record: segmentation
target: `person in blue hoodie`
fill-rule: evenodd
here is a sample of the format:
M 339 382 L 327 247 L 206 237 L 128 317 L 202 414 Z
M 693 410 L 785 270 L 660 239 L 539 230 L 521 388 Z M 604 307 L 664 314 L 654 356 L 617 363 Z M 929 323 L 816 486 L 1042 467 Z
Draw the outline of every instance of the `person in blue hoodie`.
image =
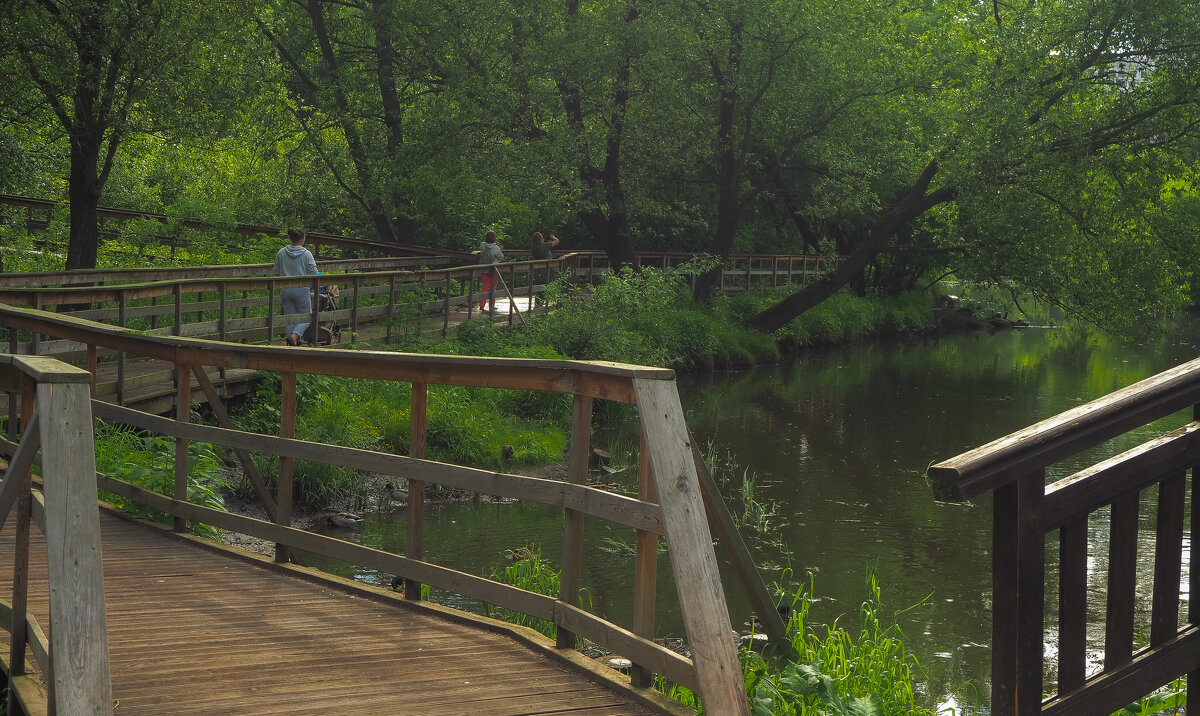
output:
M 280 249 L 275 256 L 273 273 L 278 276 L 292 276 L 315 275 L 319 273 L 313 256 L 304 246 L 306 235 L 301 228 L 289 228 L 287 232 L 291 244 Z M 311 313 L 312 309 L 309 287 L 292 287 L 281 290 L 281 301 L 284 314 Z M 298 346 L 305 331 L 310 324 L 306 323 L 286 325 L 285 340 L 289 346 Z

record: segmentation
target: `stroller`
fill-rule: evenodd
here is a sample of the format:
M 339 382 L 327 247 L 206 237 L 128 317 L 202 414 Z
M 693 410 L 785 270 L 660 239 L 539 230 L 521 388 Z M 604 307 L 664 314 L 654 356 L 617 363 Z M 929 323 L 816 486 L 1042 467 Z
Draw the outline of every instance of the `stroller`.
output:
M 318 325 L 311 322 L 301 338 L 310 346 L 327 346 L 341 341 L 341 331 L 336 319 L 331 319 Z M 321 286 L 317 296 L 318 310 L 323 313 L 337 310 L 340 291 L 337 285 Z

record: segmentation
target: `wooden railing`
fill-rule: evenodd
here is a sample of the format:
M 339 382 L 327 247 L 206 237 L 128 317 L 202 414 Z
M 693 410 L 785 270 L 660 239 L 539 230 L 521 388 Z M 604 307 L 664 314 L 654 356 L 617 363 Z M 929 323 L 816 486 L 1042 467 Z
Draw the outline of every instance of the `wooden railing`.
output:
M 377 264 L 410 260 L 390 259 L 326 264 L 328 270 L 368 268 L 362 272 L 288 278 L 261 275 L 265 266 L 251 267 L 249 275 L 238 275 L 244 270 L 237 267 L 204 267 L 199 271 L 205 278 L 177 278 L 100 286 L 69 285 L 53 288 L 16 287 L 0 288 L 0 303 L 49 310 L 124 327 L 134 327 L 149 335 L 170 335 L 268 343 L 281 341 L 283 326 L 288 323 L 336 321 L 353 333 L 366 323 L 385 323 L 384 341 L 391 342 L 398 312 L 414 312 L 444 335 L 448 330 L 452 309 L 464 307 L 468 319 L 481 314 L 476 304 L 481 300 L 505 297 L 497 287 L 490 296 L 480 293 L 479 277 L 490 268 L 478 265 L 422 270 L 378 270 Z M 571 255 L 551 260 L 504 263 L 498 268 L 507 288 L 528 307 L 544 289 L 545 276 L 558 271 L 573 272 L 576 261 Z M 277 315 L 280 289 L 307 285 L 315 292 L 323 285 L 339 285 L 342 290 L 338 311 L 320 311 L 316 300 L 311 315 Z M 87 272 L 82 280 L 73 271 L 60 274 L 0 274 L 0 285 L 33 283 L 42 275 L 42 285 L 54 283 L 76 284 L 97 280 L 102 272 Z M 43 345 L 40 335 L 27 336 L 33 345 L 22 345 L 12 352 L 76 358 L 81 346 L 67 341 Z M 500 320 L 519 321 L 520 307 L 506 301 Z M 109 281 L 137 280 L 138 271 L 107 272 Z M 152 270 L 151 275 L 180 271 Z
M 0 602 L 0 625 L 10 633 L 10 649 L 0 659 L 9 679 L 7 713 L 32 713 L 17 704 L 49 703 L 48 713 L 90 714 L 109 713 L 112 708 L 107 641 L 104 586 L 101 559 L 92 420 L 88 386 L 90 373 L 49 358 L 0 355 L 0 389 L 21 396 L 17 413 L 17 400 L 9 400 L 8 441 L 0 440 L 10 457 L 0 490 L 0 527 L 15 514 L 16 546 L 11 603 Z M 50 637 L 28 611 L 30 524 L 35 521 L 45 535 L 49 584 Z M 42 492 L 32 491 L 31 469 L 40 446 L 47 445 L 41 456 Z M 50 692 L 43 696 L 39 677 L 27 675 L 26 648 L 33 654 Z
M 440 255 L 454 253 L 422 246 L 393 244 L 359 238 L 314 232 L 308 232 L 309 246 L 319 255 L 322 245 L 359 253 L 375 254 L 382 256 L 428 255 Z M 58 203 L 54 201 L 4 194 L 0 194 L 0 204 L 24 208 L 25 218 L 24 223 L 28 231 L 37 231 L 47 228 L 51 223 Z M 104 226 L 109 220 L 121 222 L 136 219 L 157 221 L 165 225 L 173 221 L 170 217 L 160 214 L 107 207 L 97 207 L 97 217 L 101 224 L 101 237 L 107 238 L 119 235 L 121 231 Z M 227 229 L 232 233 L 240 235 L 259 235 L 283 238 L 285 232 L 283 228 L 251 224 L 237 224 Z M 214 230 L 214 224 L 196 220 L 181 220 L 178 224 L 187 228 Z M 174 236 L 160 235 L 155 238 L 163 245 L 174 247 L 181 245 Z M 239 246 L 234 244 L 229 247 L 235 251 Z
M 993 506 L 993 575 L 992 714 L 1029 716 L 1035 714 L 1109 714 L 1180 677 L 1186 676 L 1188 704 L 1200 703 L 1200 568 L 1200 503 L 1195 473 L 1200 453 L 1200 359 L 1185 364 L 929 468 L 936 499 L 961 502 L 990 494 Z M 1101 673 L 1087 674 L 1087 623 L 1089 588 L 1089 519 L 1107 506 L 1109 514 L 1103 655 Z M 1117 436 L 1189 407 L 1193 410 L 1193 422 L 1046 486 L 1047 468 Z M 1139 624 L 1135 613 L 1140 498 L 1153 489 L 1156 493 L 1152 605 L 1148 623 Z M 1048 631 L 1045 622 L 1046 535 L 1058 531 L 1058 625 Z M 1047 632 L 1058 635 L 1058 686 L 1044 701 L 1043 645 Z M 1190 563 L 1186 620 L 1179 624 L 1181 564 Z M 1193 470 L 1189 532 L 1185 535 L 1187 470 Z M 1135 633 L 1148 641 L 1135 652 Z
M 422 583 L 556 623 L 558 648 L 571 649 L 579 636 L 633 660 L 632 684 L 646 687 L 658 673 L 701 694 L 708 714 L 748 714 L 748 704 L 703 502 L 714 497 L 698 475 L 672 371 L 608 363 L 481 358 L 232 345 L 192 339 L 151 335 L 31 309 L 0 305 L 0 327 L 80 343 L 92 357 L 101 349 L 171 362 L 177 376 L 174 420 L 94 400 L 96 416 L 175 438 L 176 446 L 174 496 L 167 497 L 100 475 L 99 487 L 173 516 L 177 531 L 192 520 L 276 542 L 276 561 L 287 561 L 293 549 L 319 554 L 404 577 L 406 598 L 419 600 Z M 427 396 L 431 384 L 556 392 L 574 396 L 567 481 L 559 482 L 425 460 Z M 422 548 L 423 494 L 426 483 L 558 506 L 564 514 L 561 592 L 556 598 L 540 595 L 425 561 Z M 293 465 L 296 458 L 408 479 L 408 545 L 402 556 L 291 527 Z M 409 456 L 402 456 L 294 439 L 297 376 L 305 373 L 410 383 L 412 412 Z M 633 623 L 622 627 L 579 607 L 584 522 L 599 518 L 633 531 L 637 552 L 632 590 Z M 591 414 L 596 399 L 637 405 L 642 429 L 638 499 L 611 493 L 586 485 Z M 271 519 L 267 522 L 198 506 L 187 501 L 187 442 L 202 441 L 229 448 L 238 458 Z M 281 374 L 281 430 L 278 436 L 236 431 L 209 374 L 223 368 L 248 368 Z M 654 643 L 655 569 L 659 539 L 666 538 L 692 660 Z M 196 390 L 208 401 L 220 427 L 191 423 L 189 405 Z M 274 494 L 250 457 L 253 452 L 280 457 Z M 775 616 L 769 596 L 759 588 L 756 604 L 768 617 Z M 719 526 L 722 541 L 740 543 Z M 782 636 L 782 622 L 767 627 Z

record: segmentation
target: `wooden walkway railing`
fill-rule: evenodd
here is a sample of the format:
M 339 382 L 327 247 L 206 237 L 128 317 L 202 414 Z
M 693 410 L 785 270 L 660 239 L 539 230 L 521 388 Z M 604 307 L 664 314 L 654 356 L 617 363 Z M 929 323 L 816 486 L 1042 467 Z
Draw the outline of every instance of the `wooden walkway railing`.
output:
M 284 349 L 151 335 L 31 309 L 0 305 L 0 327 L 76 342 L 92 357 L 101 349 L 167 361 L 175 367 L 177 388 L 174 420 L 93 400 L 93 409 L 99 417 L 175 438 L 176 450 L 174 495 L 167 497 L 100 475 L 100 487 L 173 516 L 177 531 L 193 520 L 276 542 L 276 561 L 288 561 L 292 549 L 307 551 L 404 577 L 407 597 L 419 601 L 422 583 L 556 623 L 559 649 L 573 649 L 578 635 L 634 661 L 632 684 L 646 686 L 656 673 L 699 692 L 709 714 L 748 714 L 748 705 L 704 505 L 705 489 L 698 475 L 672 371 L 607 363 L 480 358 L 344 351 L 331 355 L 319 349 Z M 573 395 L 574 403 L 566 483 L 424 460 L 428 389 L 434 384 L 553 392 Z M 561 591 L 557 598 L 533 593 L 423 560 L 423 492 L 426 483 L 559 506 L 564 513 Z M 408 479 L 408 546 L 403 556 L 292 528 L 292 464 L 297 458 Z M 297 375 L 302 373 L 410 383 L 412 412 L 409 456 L 400 456 L 294 439 Z M 633 531 L 637 552 L 631 598 L 634 606 L 631 625 L 617 625 L 578 607 L 585 520 L 598 518 Z M 641 419 L 643 448 L 639 472 L 640 498 L 634 499 L 586 486 L 591 413 L 595 400 L 610 400 L 636 405 Z M 237 455 L 270 518 L 268 522 L 205 508 L 187 501 L 187 442 L 202 441 L 229 448 Z M 222 368 L 270 371 L 281 374 L 281 435 L 274 436 L 235 430 L 208 373 Z M 666 537 L 692 660 L 654 643 L 655 568 L 659 538 Z M 193 381 L 212 407 L 220 428 L 196 424 L 189 420 Z M 251 453 L 280 457 L 274 493 L 255 467 Z M 763 589 L 756 605 L 769 616 L 775 611 Z M 782 623 L 767 627 L 781 635 Z
M 31 651 L 50 688 L 49 713 L 79 714 L 109 713 L 111 709 L 104 588 L 100 546 L 93 430 L 88 386 L 92 377 L 85 371 L 48 358 L 2 355 L 0 359 L 0 389 L 20 395 L 22 433 L 14 448 L 0 488 L 0 528 L 14 514 L 16 533 L 11 602 L 0 601 L 0 625 L 10 633 L 10 648 L 0 661 L 9 678 L 7 714 L 22 713 L 17 702 L 33 698 L 42 690 L 39 680 L 27 675 L 26 652 Z M 28 611 L 30 524 L 35 521 L 45 536 L 48 569 L 50 636 Z M 41 455 L 44 504 L 31 489 L 31 469 L 40 446 L 45 445 Z M 10 416 L 8 426 L 10 439 L 17 440 L 17 421 Z
M 992 713 L 998 716 L 1109 714 L 1180 677 L 1186 676 L 1188 704 L 1200 703 L 1200 511 L 1195 470 L 1200 459 L 1200 359 L 1185 364 L 929 468 L 936 499 L 961 502 L 990 494 L 993 505 L 993 576 Z M 1087 674 L 1087 621 L 1089 597 L 1089 518 L 1096 530 L 1097 511 L 1109 510 L 1102 672 Z M 1192 423 L 1046 486 L 1047 468 L 1126 432 L 1190 407 L 1193 411 Z M 1135 612 L 1140 498 L 1156 492 L 1152 607 L 1148 623 L 1139 624 Z M 1045 555 L 1047 535 L 1058 531 L 1058 623 L 1047 630 L 1044 607 L 1047 569 Z M 1043 645 L 1047 632 L 1058 635 L 1058 688 L 1047 691 L 1043 673 Z M 1189 563 L 1186 617 L 1180 624 L 1181 578 L 1183 562 Z M 1190 516 L 1185 513 L 1188 470 L 1192 471 Z M 1135 634 L 1147 643 L 1136 649 Z

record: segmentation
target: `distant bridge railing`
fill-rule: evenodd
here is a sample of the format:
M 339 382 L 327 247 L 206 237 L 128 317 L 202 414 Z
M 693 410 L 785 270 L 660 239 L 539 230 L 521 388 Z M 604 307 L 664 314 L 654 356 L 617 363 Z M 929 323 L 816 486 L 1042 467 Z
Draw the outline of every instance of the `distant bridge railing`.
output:
M 7 714 L 38 712 L 32 705 L 49 703 L 47 713 L 98 714 L 112 711 L 105 608 L 91 406 L 88 387 L 92 377 L 85 371 L 53 359 L 27 356 L 0 355 L 0 389 L 20 396 L 19 414 L 16 401 L 9 401 L 8 439 L 0 442 L 9 459 L 0 488 L 0 528 L 14 516 L 16 553 L 11 602 L 0 601 L 0 626 L 10 634 L 8 652 L 0 655 L 0 666 L 8 676 Z M 45 536 L 49 584 L 49 636 L 28 610 L 30 525 L 35 522 Z M 44 695 L 40 677 L 29 674 L 26 659 L 27 649 L 33 656 L 49 691 Z M 35 462 L 41 462 L 41 491 L 32 491 L 31 468 Z M 40 461 L 34 456 L 44 444 Z
M 419 601 L 422 583 L 555 623 L 558 649 L 574 649 L 578 635 L 633 661 L 632 684 L 648 687 L 656 673 L 700 693 L 709 714 L 749 714 L 748 704 L 703 501 L 716 497 L 697 470 L 672 371 L 609 363 L 490 358 L 234 345 L 143 333 L 28 308 L 0 305 L 0 327 L 75 342 L 93 357 L 100 348 L 171 363 L 176 377 L 174 420 L 93 399 L 92 408 L 97 417 L 175 438 L 174 491 L 170 498 L 106 476 L 98 476 L 99 487 L 173 516 L 176 531 L 196 521 L 275 542 L 275 561 L 287 562 L 293 550 L 306 551 L 404 577 L 406 598 Z M 561 482 L 425 460 L 428 395 L 431 384 L 562 393 L 574 396 L 566 482 Z M 422 552 L 425 483 L 559 506 L 564 511 L 560 595 L 544 596 L 426 561 Z M 299 458 L 408 480 L 407 548 L 402 556 L 292 527 L 293 462 Z M 412 397 L 408 456 L 295 440 L 298 376 L 302 373 L 408 383 Z M 584 523 L 590 517 L 632 530 L 636 552 L 632 589 L 632 623 L 620 626 L 579 607 Z M 596 399 L 637 405 L 642 430 L 637 499 L 587 486 L 591 417 Z M 226 447 L 237 456 L 271 520 L 259 520 L 202 507 L 187 501 L 188 441 L 202 441 Z M 280 435 L 236 431 L 212 380 L 216 370 L 234 368 L 281 374 Z M 692 660 L 653 642 L 658 544 L 665 536 Z M 783 627 L 764 588 L 752 595 L 770 633 L 782 636 Z M 210 404 L 219 428 L 192 423 L 189 407 L 197 393 Z M 252 453 L 279 457 L 275 491 L 253 463 Z M 718 524 L 722 544 L 741 544 Z
M 381 256 L 438 255 L 454 253 L 415 245 L 395 244 L 318 232 L 308 232 L 309 246 L 319 255 L 322 245 L 360 255 L 364 253 Z M 0 194 L 0 204 L 21 207 L 25 214 L 24 223 L 27 230 L 32 232 L 42 230 L 50 226 L 55 210 L 59 203 L 55 201 L 5 194 Z M 119 236 L 121 231 L 105 227 L 106 221 L 151 220 L 166 225 L 176 220 L 162 214 L 106 207 L 97 207 L 97 217 L 101 224 L 101 237 L 110 238 Z M 257 235 L 283 237 L 286 231 L 280 228 L 253 224 L 237 224 L 227 228 L 230 233 L 246 236 Z M 177 221 L 179 225 L 187 228 L 213 230 L 217 228 L 210 222 L 186 219 Z M 176 237 L 164 235 L 154 237 L 162 245 L 172 247 L 172 258 L 175 248 L 184 245 Z M 230 248 L 235 250 L 240 247 L 233 242 L 227 242 Z
M 1187 704 L 1200 704 L 1200 500 L 1195 476 L 1200 456 L 1200 362 L 1194 360 L 929 468 L 936 499 L 959 502 L 990 495 L 993 505 L 992 714 L 1022 716 L 1112 713 L 1178 678 L 1187 676 Z M 1117 436 L 1191 407 L 1194 422 L 1046 486 L 1047 468 Z M 1103 590 L 1105 618 L 1102 671 L 1088 675 L 1089 521 L 1108 508 L 1107 573 Z M 1135 612 L 1140 498 L 1153 489 L 1157 493 L 1152 605 L 1148 623 L 1139 623 Z M 1058 623 L 1047 628 L 1045 613 L 1047 535 L 1058 531 Z M 1058 657 L 1058 687 L 1044 701 L 1044 640 L 1056 638 Z M 1186 617 L 1180 624 L 1182 563 L 1189 563 Z M 1185 512 L 1188 469 L 1192 470 L 1190 517 Z M 1148 641 L 1135 651 L 1135 634 Z M 1093 523 L 1100 537 L 1105 529 Z

